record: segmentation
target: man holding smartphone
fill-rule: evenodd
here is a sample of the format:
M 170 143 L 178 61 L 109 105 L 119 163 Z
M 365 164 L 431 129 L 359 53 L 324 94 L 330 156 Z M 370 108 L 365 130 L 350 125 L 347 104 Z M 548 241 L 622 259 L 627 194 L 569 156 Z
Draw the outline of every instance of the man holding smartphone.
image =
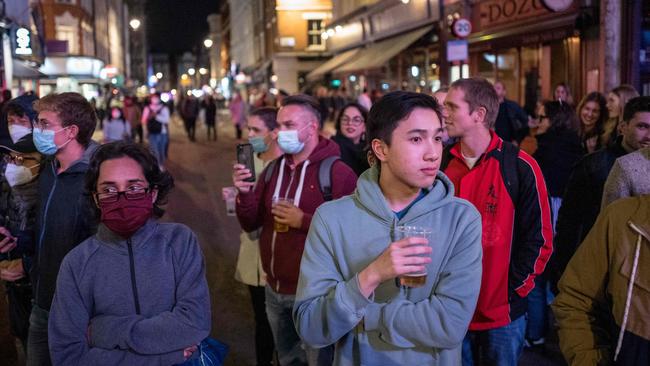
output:
M 239 164 L 234 167 L 233 180 L 239 192 L 237 199 L 237 215 L 244 231 L 253 231 L 261 227 L 260 248 L 263 268 L 267 275 L 266 298 L 266 309 L 281 365 L 306 364 L 307 358 L 295 329 L 291 315 L 299 273 L 300 263 L 306 237 L 314 211 L 324 202 L 325 198 L 319 187 L 319 165 L 327 158 L 340 155 L 337 144 L 319 136 L 321 117 L 318 101 L 306 95 L 295 95 L 283 99 L 277 118 L 279 128 L 277 143 L 284 154 L 270 166 L 273 170 L 268 182 L 264 178 L 266 170 L 262 172 L 258 183 L 246 182 L 252 173 Z M 356 175 L 343 161 L 335 161 L 331 171 L 331 192 L 334 199 L 350 194 L 356 187 Z M 274 222 L 288 226 L 287 232 L 279 232 L 274 229 Z M 286 199 L 280 204 L 273 206 L 274 199 Z

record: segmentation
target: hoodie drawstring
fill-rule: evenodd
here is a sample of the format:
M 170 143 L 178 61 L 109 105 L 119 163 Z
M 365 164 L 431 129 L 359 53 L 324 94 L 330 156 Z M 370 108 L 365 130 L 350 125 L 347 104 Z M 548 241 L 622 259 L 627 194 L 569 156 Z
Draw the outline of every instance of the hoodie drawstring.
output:
M 301 197 L 304 184 L 304 180 L 306 173 L 307 166 L 310 164 L 309 160 L 306 160 L 303 165 L 300 176 L 300 180 L 294 198 L 294 202 L 293 204 L 297 207 L 299 207 Z M 277 236 L 277 232 L 274 230 L 272 235 L 271 244 L 271 259 L 270 268 L 272 277 L 276 279 L 276 292 L 279 292 L 280 285 L 279 281 L 275 276 L 274 270 L 275 246 Z M 283 157 L 280 163 L 280 169 L 276 183 L 276 186 L 272 198 L 272 202 L 279 198 L 280 194 L 281 185 L 283 180 L 285 163 L 285 158 Z M 286 190 L 285 195 L 288 195 L 290 188 L 291 182 Z
M 631 303 L 632 296 L 635 278 L 637 273 L 640 251 L 642 240 L 642 235 L 638 234 L 638 239 L 636 245 L 634 258 L 633 263 L 632 272 L 629 280 L 624 311 L 622 323 L 619 333 L 614 358 L 614 362 L 616 362 L 619 353 L 621 349 L 626 325 L 628 321 L 629 310 Z

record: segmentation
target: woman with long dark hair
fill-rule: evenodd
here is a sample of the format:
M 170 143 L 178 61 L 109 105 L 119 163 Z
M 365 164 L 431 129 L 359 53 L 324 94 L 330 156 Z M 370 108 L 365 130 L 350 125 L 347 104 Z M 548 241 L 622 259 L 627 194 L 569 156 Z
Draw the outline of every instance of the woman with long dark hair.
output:
M 604 147 L 603 138 L 605 124 L 608 118 L 608 111 L 606 105 L 606 99 L 600 92 L 592 92 L 585 96 L 580 102 L 577 109 L 577 113 L 579 121 L 579 133 L 582 143 L 583 149 L 585 153 L 591 153 Z
M 539 122 L 536 134 L 537 149 L 533 155 L 541 169 L 547 185 L 548 192 L 551 197 L 551 215 L 554 234 L 557 214 L 561 205 L 563 193 L 574 164 L 582 157 L 583 152 L 579 135 L 577 117 L 572 107 L 564 101 L 547 101 L 540 105 L 537 112 Z M 548 305 L 551 299 L 547 288 L 548 280 L 544 274 L 535 278 L 535 287 L 528 296 L 528 324 L 526 334 L 527 342 L 531 345 L 543 345 L 547 329 L 547 317 Z
M 368 112 L 364 107 L 357 103 L 352 102 L 345 105 L 341 110 L 336 122 L 336 128 L 337 134 L 331 139 L 339 145 L 341 152 L 341 160 L 351 167 L 358 176 L 369 168 L 366 152 L 365 129 L 365 123 Z

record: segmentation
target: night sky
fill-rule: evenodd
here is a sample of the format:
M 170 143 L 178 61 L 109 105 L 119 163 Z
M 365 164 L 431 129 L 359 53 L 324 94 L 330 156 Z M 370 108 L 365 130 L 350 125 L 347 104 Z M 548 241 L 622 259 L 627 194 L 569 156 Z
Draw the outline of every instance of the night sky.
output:
M 206 18 L 209 14 L 218 12 L 220 0 L 146 0 L 146 18 L 147 34 L 150 52 L 176 54 L 191 50 L 195 46 L 201 44 L 207 35 L 209 28 Z

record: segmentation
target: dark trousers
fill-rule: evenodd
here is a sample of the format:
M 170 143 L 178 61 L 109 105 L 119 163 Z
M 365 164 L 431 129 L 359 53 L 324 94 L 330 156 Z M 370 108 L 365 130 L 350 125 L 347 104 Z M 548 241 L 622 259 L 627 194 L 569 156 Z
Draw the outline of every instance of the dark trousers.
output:
M 134 127 L 132 132 L 133 140 L 134 142 L 143 143 L 143 128 L 141 124 L 140 124 L 135 127 Z
M 30 322 L 27 349 L 27 366 L 49 366 L 51 363 L 48 342 L 48 326 L 49 312 L 46 310 L 34 305 L 30 318 Z
M 258 366 L 264 366 L 272 364 L 274 349 L 273 335 L 266 315 L 265 294 L 265 287 L 261 286 L 252 286 L 248 286 L 251 297 L 254 312 L 255 322 L 255 339 L 256 361 Z
M 210 123 L 206 123 L 207 130 L 207 134 L 208 140 L 212 140 L 217 141 L 217 134 L 215 124 L 214 122 Z
M 197 118 L 186 118 L 185 120 L 184 118 L 185 128 L 188 136 L 191 141 L 194 141 L 195 139 L 196 119 Z
M 242 138 L 242 134 L 243 132 L 242 127 L 237 124 L 235 124 L 236 130 L 236 137 L 238 140 Z

